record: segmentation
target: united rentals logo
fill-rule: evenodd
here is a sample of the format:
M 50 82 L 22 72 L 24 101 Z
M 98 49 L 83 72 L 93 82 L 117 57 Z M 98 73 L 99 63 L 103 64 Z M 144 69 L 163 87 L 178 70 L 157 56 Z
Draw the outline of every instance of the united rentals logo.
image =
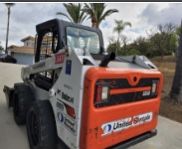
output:
M 116 132 L 121 131 L 129 128 L 132 127 L 143 124 L 144 123 L 150 122 L 152 120 L 152 116 L 153 116 L 152 112 L 148 112 L 150 113 L 146 113 L 139 115 L 135 116 L 126 118 L 124 119 L 119 120 L 107 123 L 102 125 L 101 127 L 103 131 L 102 137 L 103 136 L 113 133 L 114 132 Z
M 74 121 L 69 119 L 66 115 L 61 112 L 58 112 L 57 115 L 57 117 L 60 123 L 64 124 L 71 132 L 75 134 L 76 132 L 76 127 L 75 129 L 76 126 Z

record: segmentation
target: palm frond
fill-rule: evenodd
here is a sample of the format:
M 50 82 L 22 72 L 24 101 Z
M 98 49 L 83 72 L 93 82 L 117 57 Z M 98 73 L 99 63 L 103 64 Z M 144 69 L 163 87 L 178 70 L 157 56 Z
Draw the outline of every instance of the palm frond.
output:
M 81 23 L 87 18 L 87 14 L 86 16 L 85 12 L 82 11 L 80 15 L 80 23 Z
M 115 20 L 116 27 L 115 25 L 114 30 L 114 32 L 117 32 L 119 34 L 123 31 L 126 26 L 132 27 L 131 26 L 133 25 L 129 22 L 125 22 L 122 20 Z
M 73 20 L 66 14 L 61 12 L 57 12 L 56 15 L 61 15 L 65 17 L 71 21 Z
M 133 25 L 129 22 L 124 22 L 124 26 L 128 26 L 131 27 Z
M 72 3 L 65 4 L 65 3 L 63 4 L 66 9 L 67 13 L 68 14 L 64 13 L 58 13 L 68 18 L 71 22 L 77 23 L 81 23 L 85 20 L 86 16 L 85 18 L 85 12 L 82 11 L 82 7 L 80 3 L 76 4 Z
M 93 26 L 97 27 L 98 28 L 100 24 L 105 18 L 113 13 L 118 12 L 118 10 L 116 9 L 110 9 L 105 11 L 107 5 L 104 3 L 94 3 L 86 4 L 85 2 L 83 10 L 89 17 L 91 19 L 92 25 Z M 93 24 L 94 22 L 94 25 Z
M 116 9 L 111 9 L 107 10 L 101 17 L 100 20 L 104 20 L 107 16 L 109 16 L 114 13 L 117 13 L 119 11 Z

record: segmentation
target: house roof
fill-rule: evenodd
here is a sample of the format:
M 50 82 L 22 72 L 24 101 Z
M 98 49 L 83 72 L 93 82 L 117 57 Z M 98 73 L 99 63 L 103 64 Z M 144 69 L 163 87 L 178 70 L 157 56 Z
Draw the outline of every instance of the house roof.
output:
M 16 47 L 10 48 L 11 46 L 9 48 L 9 49 L 11 52 L 18 53 L 30 54 L 34 54 L 34 48 L 26 47 L 24 46 L 20 47 Z
M 27 40 L 34 40 L 36 39 L 32 36 L 28 36 L 20 40 L 23 42 Z
M 30 54 L 34 54 L 34 48 L 32 47 L 24 46 L 20 46 L 12 45 L 8 47 L 8 50 L 14 53 L 19 53 Z M 45 35 L 47 36 L 44 36 L 43 41 L 46 45 L 47 43 L 48 41 L 48 44 L 51 44 L 52 38 L 53 37 L 49 35 Z M 45 53 L 51 53 L 51 49 L 50 49 L 45 46 L 41 48 L 42 54 Z M 27 40 L 34 40 L 36 39 L 32 36 L 28 36 L 24 38 L 21 40 L 23 42 Z
M 18 47 L 20 46 L 12 45 L 7 48 L 9 49 Z

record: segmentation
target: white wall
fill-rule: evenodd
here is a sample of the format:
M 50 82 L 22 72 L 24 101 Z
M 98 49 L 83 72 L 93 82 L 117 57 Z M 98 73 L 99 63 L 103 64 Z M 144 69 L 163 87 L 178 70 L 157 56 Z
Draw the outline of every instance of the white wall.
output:
M 28 40 L 24 41 L 24 46 L 27 47 L 34 48 L 34 40 Z
M 32 54 L 16 53 L 14 53 L 13 56 L 17 61 L 18 64 L 30 65 L 34 63 L 34 55 Z

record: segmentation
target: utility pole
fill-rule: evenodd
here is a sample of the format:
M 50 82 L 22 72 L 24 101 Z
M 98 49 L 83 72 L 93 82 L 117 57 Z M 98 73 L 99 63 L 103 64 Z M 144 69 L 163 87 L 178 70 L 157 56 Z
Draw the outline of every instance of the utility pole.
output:
M 10 15 L 11 11 L 11 7 L 16 4 L 12 3 L 5 3 L 6 7 L 7 5 L 8 11 L 8 17 L 7 26 L 6 39 L 5 52 L 7 54 L 8 54 L 8 50 L 7 49 L 8 45 L 9 31 Z

